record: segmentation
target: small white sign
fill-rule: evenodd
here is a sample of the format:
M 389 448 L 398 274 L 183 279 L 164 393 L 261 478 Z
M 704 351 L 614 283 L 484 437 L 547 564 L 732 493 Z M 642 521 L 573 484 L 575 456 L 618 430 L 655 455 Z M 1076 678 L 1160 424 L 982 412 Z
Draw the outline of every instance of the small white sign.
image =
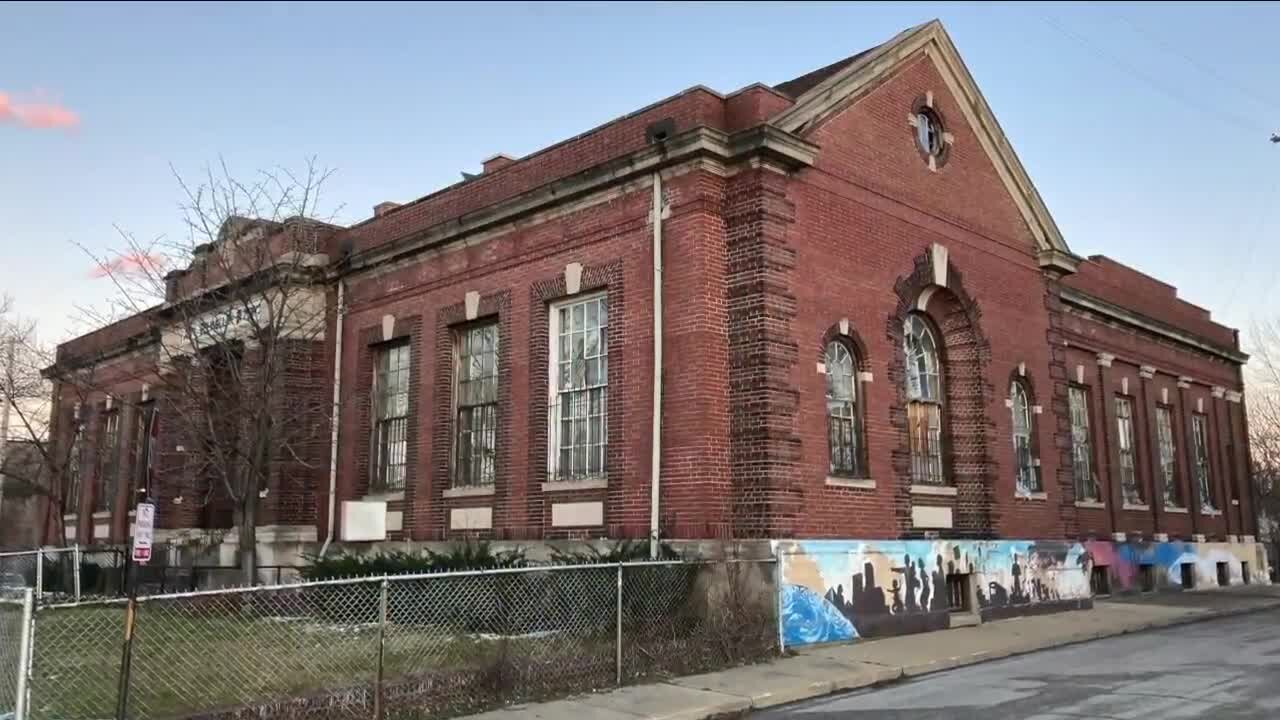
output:
M 155 510 L 155 505 L 151 503 L 139 503 L 136 508 L 136 513 L 132 557 L 135 563 L 145 564 L 151 559 Z

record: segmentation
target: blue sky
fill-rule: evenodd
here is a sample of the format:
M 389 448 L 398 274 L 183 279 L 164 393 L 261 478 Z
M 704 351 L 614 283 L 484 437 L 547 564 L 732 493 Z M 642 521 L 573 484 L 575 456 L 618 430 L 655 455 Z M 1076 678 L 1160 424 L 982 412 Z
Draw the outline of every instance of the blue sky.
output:
M 868 47 L 935 15 L 942 19 L 1075 252 L 1108 254 L 1180 287 L 1181 295 L 1238 328 L 1275 313 L 1280 221 L 1280 147 L 1266 140 L 1280 125 L 1280 67 L 1272 49 L 1280 5 L 1242 4 L 657 4 L 475 5 L 285 4 L 0 4 L 0 94 L 73 110 L 81 122 L 69 132 L 0 121 L 0 291 L 14 296 L 22 313 L 40 319 L 47 340 L 78 329 L 76 306 L 98 304 L 112 291 L 107 280 L 89 278 L 90 262 L 74 242 L 102 251 L 115 245 L 114 224 L 146 237 L 179 233 L 178 191 L 168 166 L 190 176 L 221 155 L 239 174 L 277 165 L 296 167 L 311 154 L 338 171 L 324 190 L 339 219 L 358 221 L 382 200 L 408 201 L 452 182 L 497 151 L 521 156 L 698 83 L 726 93 L 755 81 L 775 83 Z

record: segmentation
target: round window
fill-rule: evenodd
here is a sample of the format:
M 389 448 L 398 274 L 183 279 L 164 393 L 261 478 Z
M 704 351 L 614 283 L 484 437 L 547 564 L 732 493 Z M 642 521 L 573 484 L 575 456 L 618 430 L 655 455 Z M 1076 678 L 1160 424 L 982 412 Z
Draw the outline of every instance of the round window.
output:
M 937 115 L 929 108 L 920 108 L 916 114 L 916 139 L 919 149 L 928 156 L 940 157 L 944 149 L 943 130 L 941 122 Z

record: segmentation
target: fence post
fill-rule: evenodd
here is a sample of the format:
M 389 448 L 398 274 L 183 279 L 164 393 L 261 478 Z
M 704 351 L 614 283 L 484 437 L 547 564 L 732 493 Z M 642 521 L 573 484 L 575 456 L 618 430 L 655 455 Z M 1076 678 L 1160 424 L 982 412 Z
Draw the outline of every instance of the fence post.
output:
M 19 651 L 19 662 L 16 689 L 14 720 L 26 720 L 29 700 L 29 680 L 31 672 L 33 653 L 34 617 L 33 618 L 34 590 L 28 588 L 24 593 L 23 600 L 22 623 Z
M 385 648 L 385 637 L 387 621 L 388 597 L 388 579 L 382 578 L 380 590 L 378 640 L 377 674 L 374 701 L 374 720 L 381 720 L 384 714 L 383 699 Z
M 616 580 L 616 684 L 621 686 L 623 682 L 623 565 L 620 561 L 617 568 Z
M 74 594 L 75 602 L 80 603 L 82 594 L 81 577 L 81 549 L 78 543 L 76 543 L 73 552 L 73 564 Z
M 137 605 L 136 591 L 134 587 L 135 583 L 130 583 L 130 592 L 125 613 L 124 639 L 117 695 L 116 720 L 126 720 L 131 678 L 131 664 L 134 633 L 136 625 Z
M 41 602 L 43 595 L 43 547 L 37 547 L 36 552 L 35 587 L 35 598 L 36 602 Z

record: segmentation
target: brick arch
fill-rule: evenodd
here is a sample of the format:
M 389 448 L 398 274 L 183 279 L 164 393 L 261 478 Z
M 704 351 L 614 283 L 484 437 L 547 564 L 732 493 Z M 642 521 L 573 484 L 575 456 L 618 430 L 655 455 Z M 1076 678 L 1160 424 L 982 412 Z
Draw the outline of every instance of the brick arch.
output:
M 943 392 L 944 466 L 951 484 L 958 490 L 953 505 L 953 529 L 942 534 L 958 537 L 993 537 L 997 524 L 994 481 L 997 465 L 993 454 L 994 424 L 986 412 L 995 391 L 986 377 L 991 360 L 990 342 L 982 327 L 980 306 L 965 287 L 962 272 L 948 260 L 945 274 L 936 272 L 933 263 L 938 254 L 927 249 L 914 259 L 912 271 L 898 278 L 893 289 L 898 299 L 894 312 L 886 319 L 886 335 L 894 349 L 887 364 L 889 381 L 894 389 L 894 400 L 890 408 L 890 423 L 899 438 L 891 454 L 897 491 L 895 504 L 899 528 L 905 537 L 922 535 L 913 525 L 909 442 L 907 423 L 904 358 L 902 351 L 904 321 L 911 312 L 920 312 L 930 320 L 939 334 Z M 945 286 L 937 284 L 938 275 L 945 275 Z
M 840 321 L 829 327 L 822 335 L 816 349 L 816 360 L 820 363 L 825 361 L 826 347 L 833 341 L 840 341 L 845 343 L 852 352 L 856 364 L 855 371 L 870 371 L 870 362 L 867 346 L 858 333 L 855 327 L 850 322 L 846 333 L 841 331 Z

